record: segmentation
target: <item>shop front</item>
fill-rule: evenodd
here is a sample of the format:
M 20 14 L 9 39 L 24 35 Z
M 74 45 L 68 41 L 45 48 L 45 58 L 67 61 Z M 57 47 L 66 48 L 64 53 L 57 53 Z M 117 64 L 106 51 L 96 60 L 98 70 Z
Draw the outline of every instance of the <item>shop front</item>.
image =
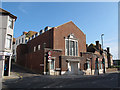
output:
M 10 76 L 10 72 L 11 64 L 11 57 L 12 53 L 5 52 L 1 52 L 0 54 L 1 58 L 0 62 L 1 64 L 2 76 Z

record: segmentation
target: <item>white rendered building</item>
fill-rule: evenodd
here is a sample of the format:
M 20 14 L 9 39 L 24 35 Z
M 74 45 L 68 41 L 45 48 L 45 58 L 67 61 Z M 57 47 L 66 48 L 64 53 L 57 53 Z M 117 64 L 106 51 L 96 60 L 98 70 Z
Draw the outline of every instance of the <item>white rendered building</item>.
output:
M 17 17 L 13 15 L 9 12 L 0 8 L 0 72 L 1 76 L 10 76 L 11 62 L 12 50 L 12 46 L 13 36 L 14 24 L 17 18 Z

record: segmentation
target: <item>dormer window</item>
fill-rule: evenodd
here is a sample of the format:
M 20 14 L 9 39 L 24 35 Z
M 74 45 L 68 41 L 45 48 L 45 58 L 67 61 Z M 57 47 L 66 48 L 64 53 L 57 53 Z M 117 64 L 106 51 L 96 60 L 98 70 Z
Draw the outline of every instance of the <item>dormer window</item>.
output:
M 37 37 L 37 33 L 36 32 L 35 37 Z
M 32 35 L 32 40 L 34 37 L 34 35 Z
M 48 31 L 48 27 L 47 29 L 46 27 L 45 32 Z
M 44 31 L 46 32 L 47 31 L 51 29 L 53 27 L 46 26 L 48 27 L 45 27 Z
M 42 33 L 42 29 L 40 32 L 40 36 Z
M 65 55 L 70 56 L 78 56 L 78 41 L 73 34 L 70 34 L 69 36 L 65 38 Z

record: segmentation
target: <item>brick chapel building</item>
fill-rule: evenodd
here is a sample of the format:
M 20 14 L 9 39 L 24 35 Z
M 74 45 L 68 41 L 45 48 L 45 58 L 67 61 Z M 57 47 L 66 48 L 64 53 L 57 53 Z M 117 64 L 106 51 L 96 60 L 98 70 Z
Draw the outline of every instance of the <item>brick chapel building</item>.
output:
M 71 21 L 56 27 L 47 27 L 43 30 L 40 31 L 38 35 L 36 32 L 35 36 L 36 37 L 32 36 L 32 39 L 27 42 L 27 44 L 20 44 L 17 48 L 17 64 L 21 65 L 35 72 L 43 74 L 55 75 L 70 74 L 79 74 L 83 75 L 85 74 L 87 75 L 99 73 L 103 73 L 103 68 L 98 68 L 98 64 L 96 61 L 100 59 L 99 63 L 101 63 L 101 67 L 104 66 L 104 65 L 101 60 L 103 58 L 102 55 L 98 55 L 91 52 L 85 52 L 87 51 L 86 46 L 86 35 Z

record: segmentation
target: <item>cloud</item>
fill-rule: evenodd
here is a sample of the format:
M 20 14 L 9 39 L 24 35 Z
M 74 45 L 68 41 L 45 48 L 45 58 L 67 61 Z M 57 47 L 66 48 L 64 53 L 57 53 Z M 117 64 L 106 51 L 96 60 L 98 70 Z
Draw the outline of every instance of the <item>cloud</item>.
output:
M 116 37 L 112 37 L 114 38 L 106 39 L 105 38 L 104 42 L 113 42 L 118 41 L 118 38 Z
M 18 7 L 18 8 L 22 13 L 27 14 L 29 13 L 25 10 L 25 8 L 21 3 Z
M 105 40 L 104 43 L 104 49 L 108 47 L 110 47 L 110 52 L 113 56 L 113 59 L 118 59 L 118 40 L 115 38 L 110 38 L 112 39 Z

